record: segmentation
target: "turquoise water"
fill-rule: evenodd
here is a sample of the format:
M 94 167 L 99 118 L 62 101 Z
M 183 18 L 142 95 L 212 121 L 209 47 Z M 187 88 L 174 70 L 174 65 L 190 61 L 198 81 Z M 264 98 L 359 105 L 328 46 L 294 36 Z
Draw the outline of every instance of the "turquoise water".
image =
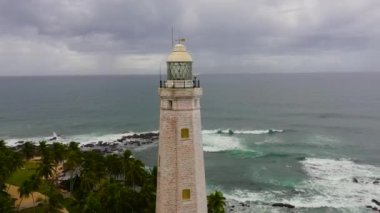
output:
M 209 75 L 201 76 L 201 84 L 205 92 L 201 100 L 202 110 L 203 137 L 206 165 L 207 186 L 209 190 L 218 189 L 222 190 L 228 198 L 252 202 L 252 211 L 261 212 L 269 212 L 276 211 L 268 205 L 275 202 L 285 202 L 297 206 L 296 212 L 367 212 L 364 205 L 371 205 L 371 199 L 380 199 L 380 186 L 372 183 L 380 176 L 380 83 L 380 74 L 372 73 L 344 73 L 340 74 L 293 74 Z M 0 77 L 0 136 L 10 145 L 19 140 L 30 139 L 36 141 L 50 137 L 53 131 L 63 135 L 68 140 L 75 140 L 81 142 L 111 141 L 125 132 L 139 132 L 157 130 L 159 115 L 157 89 L 159 81 L 158 76 L 104 76 L 84 77 Z M 149 165 L 155 165 L 157 146 L 151 146 L 144 149 L 136 150 L 135 154 Z M 218 129 L 233 129 L 235 134 L 215 134 Z M 358 179 L 359 183 L 352 182 L 354 177 Z M 278 130 L 271 134 L 268 129 Z

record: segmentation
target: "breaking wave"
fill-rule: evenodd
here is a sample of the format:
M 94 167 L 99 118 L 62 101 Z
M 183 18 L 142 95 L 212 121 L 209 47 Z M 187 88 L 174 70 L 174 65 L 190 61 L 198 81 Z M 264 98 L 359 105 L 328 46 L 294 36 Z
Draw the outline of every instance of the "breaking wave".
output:
M 30 137 L 31 138 L 24 137 L 26 138 L 16 138 L 6 139 L 5 142 L 8 146 L 17 146 L 20 142 L 24 142 L 29 141 L 35 143 L 37 143 L 41 141 L 47 141 L 48 143 L 59 142 L 64 144 L 69 143 L 73 141 L 77 142 L 81 144 L 85 144 L 96 143 L 100 141 L 105 142 L 114 142 L 123 137 L 124 136 L 130 136 L 135 134 L 152 133 L 158 133 L 158 131 L 149 131 L 145 132 L 130 132 L 114 134 L 95 134 L 97 133 L 89 134 L 76 135 L 68 136 L 61 136 L 53 134 L 52 136 Z M 55 137 L 57 138 L 53 140 L 54 136 Z
M 266 134 L 277 133 L 281 133 L 285 131 L 283 130 L 277 129 L 273 129 L 255 130 L 241 130 L 223 129 L 216 129 L 212 130 L 203 130 L 202 133 L 205 134 L 246 134 L 257 135 Z
M 263 203 L 288 203 L 300 208 L 321 208 L 325 207 L 343 209 L 359 209 L 364 210 L 365 206 L 371 204 L 371 199 L 380 198 L 380 185 L 376 183 L 380 180 L 380 168 L 372 165 L 358 164 L 348 159 L 331 159 L 307 158 L 301 162 L 303 170 L 308 174 L 309 178 L 295 186 L 294 192 L 284 191 L 251 191 L 240 189 L 236 189 L 225 195 L 227 198 L 243 202 L 249 201 Z
M 248 150 L 240 143 L 240 139 L 238 137 L 234 137 L 234 135 L 243 134 L 247 134 L 258 135 L 265 134 L 280 133 L 285 130 L 272 129 L 262 130 L 234 130 L 226 129 L 224 130 L 217 129 L 213 130 L 202 130 L 203 140 L 203 150 L 206 152 L 215 152 L 232 151 L 255 152 L 252 150 Z M 123 137 L 135 134 L 148 133 L 158 133 L 158 131 L 149 131 L 147 132 L 131 132 L 112 134 L 100 134 L 98 133 L 67 136 L 60 136 L 55 134 L 54 132 L 52 136 L 47 136 L 24 138 L 16 138 L 6 139 L 5 141 L 8 146 L 17 146 L 22 142 L 29 141 L 34 143 L 38 143 L 40 141 L 47 141 L 48 143 L 59 142 L 64 144 L 73 141 L 77 142 L 83 145 L 86 144 L 102 142 L 114 142 Z M 57 139 L 52 140 L 55 136 Z M 143 149 L 150 147 L 140 148 Z
M 231 150 L 236 150 L 245 148 L 240 144 L 239 138 L 222 135 L 216 134 L 204 134 L 203 137 L 203 150 L 206 152 L 219 152 Z

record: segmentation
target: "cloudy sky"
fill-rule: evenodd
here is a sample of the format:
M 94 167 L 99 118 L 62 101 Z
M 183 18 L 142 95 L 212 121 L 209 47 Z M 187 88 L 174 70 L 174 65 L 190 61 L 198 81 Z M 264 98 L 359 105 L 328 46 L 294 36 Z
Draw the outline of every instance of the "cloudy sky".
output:
M 193 54 L 195 73 L 252 73 L 315 72 L 380 72 L 380 0 L 374 0 L 176 0 L 0 0 L 0 75 L 77 75 L 100 74 L 157 74 L 160 64 L 165 67 L 165 59 L 171 48 L 171 29 L 174 25 L 175 37 L 186 37 L 188 50 Z

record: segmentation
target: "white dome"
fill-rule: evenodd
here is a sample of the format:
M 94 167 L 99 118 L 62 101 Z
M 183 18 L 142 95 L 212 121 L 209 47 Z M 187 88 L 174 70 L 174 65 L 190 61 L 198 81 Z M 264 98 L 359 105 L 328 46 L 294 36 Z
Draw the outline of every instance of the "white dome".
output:
M 168 56 L 167 61 L 168 62 L 192 62 L 192 58 L 190 54 L 186 51 L 186 47 L 182 44 L 176 44 L 173 49 L 171 54 Z

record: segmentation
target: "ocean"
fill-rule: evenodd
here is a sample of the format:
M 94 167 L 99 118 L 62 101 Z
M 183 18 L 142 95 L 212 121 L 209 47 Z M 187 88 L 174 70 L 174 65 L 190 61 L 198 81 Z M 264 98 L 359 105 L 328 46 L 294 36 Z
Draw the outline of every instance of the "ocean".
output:
M 201 102 L 206 175 L 208 191 L 221 190 L 227 198 L 250 203 L 250 212 L 371 212 L 364 206 L 372 204 L 371 199 L 380 200 L 380 184 L 375 184 L 380 177 L 380 73 L 311 73 L 307 74 L 243 74 L 201 75 L 200 79 L 204 92 Z M 111 141 L 127 133 L 157 131 L 159 124 L 159 101 L 158 96 L 159 76 L 68 76 L 66 77 L 0 77 L 0 139 L 4 139 L 8 145 L 13 145 L 20 140 L 28 140 L 37 141 L 49 138 L 55 132 L 63 137 L 66 143 L 72 140 L 83 143 L 102 141 Z M 133 151 L 135 155 L 150 166 L 156 165 L 157 144 Z M 271 204 L 277 202 L 287 203 L 297 206 L 294 210 L 272 207 Z M 230 128 L 235 134 L 217 134 L 218 129 L 226 133 Z

